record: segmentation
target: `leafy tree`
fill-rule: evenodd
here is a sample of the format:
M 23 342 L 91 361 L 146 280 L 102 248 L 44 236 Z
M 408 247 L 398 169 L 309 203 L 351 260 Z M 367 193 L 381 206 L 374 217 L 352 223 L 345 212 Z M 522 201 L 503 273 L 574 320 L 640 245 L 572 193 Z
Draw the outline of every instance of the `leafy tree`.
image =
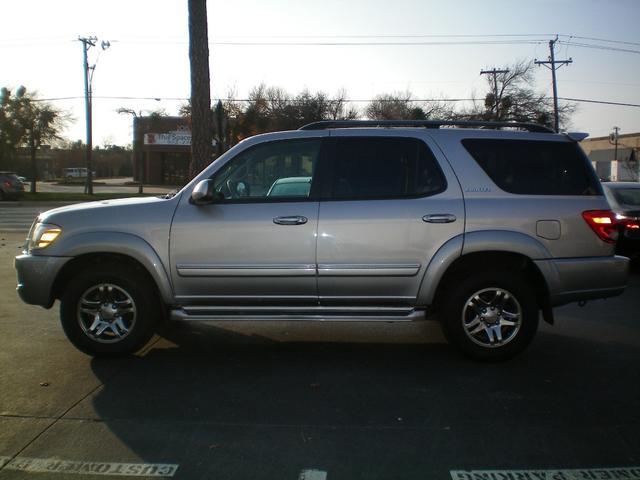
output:
M 17 107 L 20 99 L 26 91 L 23 87 L 19 88 L 15 95 L 12 96 L 12 92 L 8 88 L 4 87 L 0 91 L 0 169 L 4 169 L 13 155 L 20 142 L 21 136 L 19 125 L 16 118 Z
M 17 88 L 14 95 L 6 88 L 2 89 L 2 96 L 0 100 L 2 107 L 2 114 L 0 114 L 2 143 L 1 152 L 3 156 L 8 152 L 12 152 L 18 147 L 23 146 L 29 148 L 31 168 L 31 190 L 35 193 L 38 174 L 36 157 L 37 149 L 45 143 L 60 139 L 60 133 L 65 127 L 70 119 L 69 114 L 48 103 L 39 101 L 35 92 L 30 93 L 22 86 Z

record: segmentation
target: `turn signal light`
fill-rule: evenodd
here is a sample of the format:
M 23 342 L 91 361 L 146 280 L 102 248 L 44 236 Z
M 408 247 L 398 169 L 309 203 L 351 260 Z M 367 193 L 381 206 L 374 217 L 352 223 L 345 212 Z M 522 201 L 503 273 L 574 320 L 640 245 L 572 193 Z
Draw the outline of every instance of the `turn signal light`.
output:
M 619 233 L 618 223 L 616 220 L 615 214 L 609 210 L 589 210 L 582 213 L 583 218 L 600 239 L 607 243 L 613 244 L 617 241 Z

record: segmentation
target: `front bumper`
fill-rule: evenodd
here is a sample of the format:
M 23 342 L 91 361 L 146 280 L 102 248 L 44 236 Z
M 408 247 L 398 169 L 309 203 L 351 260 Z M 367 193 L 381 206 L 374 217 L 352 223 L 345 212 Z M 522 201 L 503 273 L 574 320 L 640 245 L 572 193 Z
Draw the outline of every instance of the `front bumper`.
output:
M 14 265 L 17 271 L 17 278 L 18 280 L 17 291 L 20 297 L 25 303 L 43 306 L 50 309 L 55 299 L 53 297 L 53 285 L 56 278 L 61 269 L 72 257 L 55 257 L 24 254 L 16 257 L 14 261 Z
M 620 295 L 627 286 L 629 263 L 629 258 L 617 256 L 542 260 L 534 261 L 545 278 L 549 291 L 551 306 L 557 306 L 573 302 L 604 298 Z

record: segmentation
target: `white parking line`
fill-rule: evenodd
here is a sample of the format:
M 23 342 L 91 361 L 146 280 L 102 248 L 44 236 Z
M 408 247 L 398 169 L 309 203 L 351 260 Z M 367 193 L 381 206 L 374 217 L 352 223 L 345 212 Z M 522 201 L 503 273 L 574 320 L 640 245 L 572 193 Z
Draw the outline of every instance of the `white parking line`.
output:
M 98 462 L 65 460 L 50 458 L 39 458 L 17 457 L 13 459 L 9 457 L 0 457 L 0 468 L 8 470 L 36 473 L 92 474 L 90 475 L 117 476 L 173 477 L 179 466 L 178 464 L 139 463 Z
M 450 472 L 452 480 L 619 480 L 640 480 L 640 467 L 637 466 L 622 468 L 569 469 L 543 470 L 452 470 Z
M 309 469 L 301 470 L 298 480 L 326 480 L 327 476 L 327 472 L 321 470 Z

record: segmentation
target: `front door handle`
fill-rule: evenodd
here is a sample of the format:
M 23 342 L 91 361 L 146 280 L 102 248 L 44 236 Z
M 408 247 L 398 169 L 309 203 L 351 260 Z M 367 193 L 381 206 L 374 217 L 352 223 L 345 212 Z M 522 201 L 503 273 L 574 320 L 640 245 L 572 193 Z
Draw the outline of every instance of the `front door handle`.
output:
M 273 223 L 281 225 L 300 225 L 305 224 L 309 221 L 306 217 L 302 216 L 279 216 L 274 218 L 273 219 Z
M 456 221 L 456 216 L 452 214 L 430 214 L 422 217 L 422 220 L 427 223 L 451 223 Z

